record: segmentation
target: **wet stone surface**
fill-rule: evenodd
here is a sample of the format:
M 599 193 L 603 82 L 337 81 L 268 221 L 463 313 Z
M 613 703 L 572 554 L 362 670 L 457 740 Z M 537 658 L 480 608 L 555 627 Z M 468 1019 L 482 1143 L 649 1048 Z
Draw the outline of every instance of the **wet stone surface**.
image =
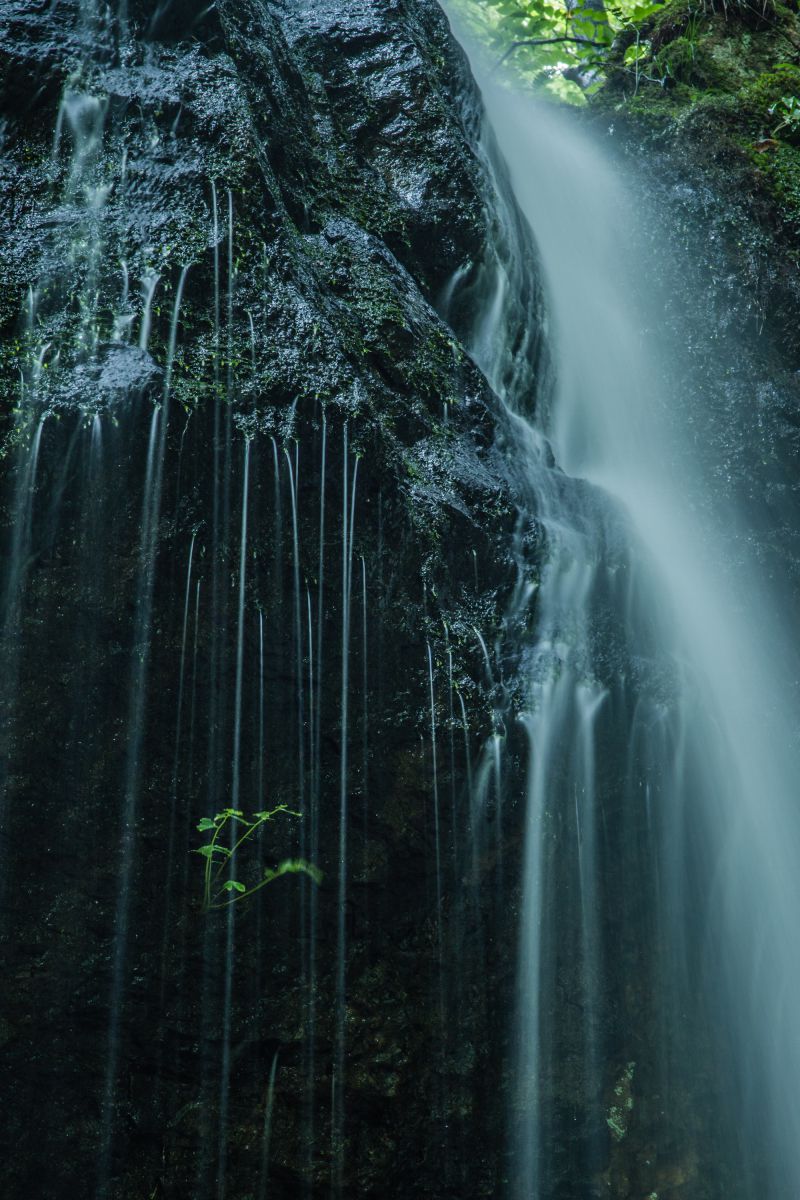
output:
M 271 1198 L 326 1195 L 338 1172 L 344 1196 L 494 1196 L 501 1173 L 503 1059 L 513 968 L 513 923 L 494 910 L 491 849 L 475 862 L 468 846 L 467 759 L 460 696 L 473 764 L 492 728 L 491 701 L 475 627 L 513 671 L 503 618 L 515 571 L 510 549 L 520 497 L 496 442 L 495 398 L 436 305 L 454 271 L 477 272 L 491 236 L 474 89 L 435 3 L 299 3 L 129 4 L 128 21 L 78 4 L 43 5 L 7 4 L 0 33 L 3 132 L 0 207 L 5 251 L 0 297 L 6 589 L 3 614 L 2 1073 L 8 1155 L 4 1194 L 58 1200 L 73 1194 L 239 1200 L 264 1196 L 268 1081 L 277 1057 L 267 1175 Z M 259 853 L 267 866 L 303 853 L 326 873 L 320 889 L 289 876 L 239 907 L 229 975 L 225 913 L 203 913 L 198 821 L 236 800 L 245 812 L 284 802 L 308 815 L 271 824 Z M 338 888 L 342 754 L 345 742 L 348 876 L 344 910 Z M 342 732 L 343 621 L 349 629 L 348 732 Z M 345 1063 L 344 1103 L 331 1109 L 334 1062 Z M 337 979 L 337 947 L 347 938 L 346 994 Z M 438 750 L 434 793 L 429 664 Z M 242 554 L 246 443 L 248 539 Z M 486 835 L 514 840 L 515 805 L 506 828 Z

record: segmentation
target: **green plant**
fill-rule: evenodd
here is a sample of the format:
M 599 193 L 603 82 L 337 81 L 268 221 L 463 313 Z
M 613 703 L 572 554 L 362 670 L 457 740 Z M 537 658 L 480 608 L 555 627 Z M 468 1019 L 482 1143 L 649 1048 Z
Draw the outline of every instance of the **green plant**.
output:
M 780 118 L 778 123 L 771 132 L 773 137 L 783 130 L 787 130 L 791 135 L 800 132 L 800 98 L 794 95 L 783 96 L 768 108 L 769 115 Z
M 650 48 L 641 31 L 649 19 L 663 9 L 663 3 L 646 0 L 450 0 L 478 37 L 497 55 L 496 67 L 506 66 L 520 83 L 540 88 L 560 99 L 572 103 L 585 103 L 585 96 L 599 87 L 612 45 L 620 33 L 637 43 L 627 56 L 624 69 L 638 76 L 639 62 L 649 56 Z
M 279 814 L 297 817 L 303 816 L 282 804 L 271 810 L 256 812 L 248 819 L 241 810 L 226 808 L 212 817 L 203 817 L 196 827 L 200 833 L 212 833 L 211 840 L 194 851 L 204 858 L 204 910 L 222 909 L 247 898 L 268 884 L 287 874 L 306 874 L 318 885 L 322 879 L 322 872 L 314 865 L 303 859 L 287 859 L 275 867 L 264 868 L 256 882 L 248 885 L 233 877 L 233 870 L 237 867 L 240 853 L 244 847 L 253 848 L 255 834 L 269 821 Z M 220 837 L 226 829 L 231 832 L 231 845 L 225 846 Z
M 695 11 L 690 8 L 688 11 L 688 21 L 683 35 L 688 43 L 693 57 L 696 53 L 701 29 L 701 23 L 702 17 L 700 12 Z

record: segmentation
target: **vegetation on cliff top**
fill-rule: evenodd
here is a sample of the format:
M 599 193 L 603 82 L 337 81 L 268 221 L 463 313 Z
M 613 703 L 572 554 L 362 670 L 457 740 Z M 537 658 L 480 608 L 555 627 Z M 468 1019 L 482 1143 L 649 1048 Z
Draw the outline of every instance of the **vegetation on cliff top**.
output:
M 636 130 L 636 137 L 675 147 L 689 158 L 699 152 L 703 167 L 734 173 L 737 193 L 747 193 L 767 211 L 761 215 L 788 240 L 787 252 L 794 257 L 794 244 L 800 236 L 800 17 L 797 2 L 734 0 L 675 0 L 654 4 L 630 0 L 584 0 L 459 0 L 463 11 L 497 62 L 498 74 L 557 99 L 588 108 L 589 113 Z

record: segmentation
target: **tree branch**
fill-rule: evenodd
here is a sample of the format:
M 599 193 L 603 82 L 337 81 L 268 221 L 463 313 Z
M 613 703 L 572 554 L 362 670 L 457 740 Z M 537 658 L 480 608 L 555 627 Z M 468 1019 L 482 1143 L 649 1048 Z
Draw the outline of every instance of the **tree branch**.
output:
M 533 46 L 548 45 L 566 42 L 598 48 L 606 48 L 606 44 L 586 38 L 566 36 L 559 36 L 550 38 L 526 39 L 515 41 L 496 63 L 493 70 L 497 70 L 518 48 L 526 46 Z

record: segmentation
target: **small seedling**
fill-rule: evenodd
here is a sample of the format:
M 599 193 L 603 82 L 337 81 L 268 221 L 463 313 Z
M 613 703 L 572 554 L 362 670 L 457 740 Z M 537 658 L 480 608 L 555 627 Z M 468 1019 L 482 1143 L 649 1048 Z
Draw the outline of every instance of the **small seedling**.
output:
M 252 895 L 268 884 L 286 874 L 306 874 L 318 885 L 322 879 L 322 872 L 314 865 L 303 859 L 287 859 L 275 867 L 264 868 L 260 879 L 249 886 L 231 875 L 237 865 L 240 852 L 266 823 L 280 814 L 299 818 L 303 815 L 282 804 L 271 810 L 258 812 L 246 817 L 243 811 L 226 808 L 212 817 L 203 817 L 197 825 L 198 832 L 211 834 L 211 840 L 194 851 L 205 859 L 203 909 L 208 911 L 227 907 Z M 220 837 L 227 828 L 232 832 L 231 845 L 224 845 Z

